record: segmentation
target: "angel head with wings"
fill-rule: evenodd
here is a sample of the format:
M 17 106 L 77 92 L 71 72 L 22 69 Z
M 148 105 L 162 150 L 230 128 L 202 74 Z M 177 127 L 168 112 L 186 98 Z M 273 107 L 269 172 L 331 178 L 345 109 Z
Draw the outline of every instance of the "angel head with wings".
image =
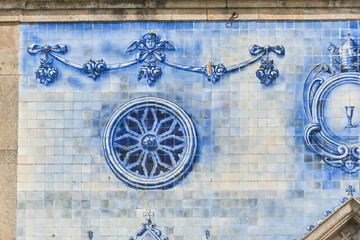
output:
M 159 39 L 155 33 L 146 33 L 141 39 L 135 40 L 130 43 L 128 47 L 126 52 L 132 51 L 136 49 L 140 52 L 136 55 L 135 60 L 140 63 L 140 61 L 144 63 L 139 72 L 138 77 L 139 81 L 143 77 L 148 79 L 147 81 L 149 85 L 155 82 L 161 75 L 161 68 L 156 66 L 157 59 L 158 60 L 164 63 L 166 56 L 164 53 L 160 52 L 162 50 L 174 51 L 175 48 L 172 42 L 164 39 Z
M 154 56 L 157 60 L 164 61 L 165 59 L 165 54 L 161 53 L 160 50 L 167 50 L 172 51 L 176 50 L 172 42 L 165 39 L 159 39 L 155 33 L 146 33 L 143 37 L 142 39 L 135 40 L 130 43 L 128 47 L 126 52 L 130 52 L 136 49 L 141 51 L 137 54 L 136 59 L 139 63 L 150 57 Z
M 156 46 L 156 42 L 157 38 L 156 34 L 152 33 L 148 33 L 144 35 L 143 38 L 145 41 L 145 45 L 148 49 L 152 49 Z

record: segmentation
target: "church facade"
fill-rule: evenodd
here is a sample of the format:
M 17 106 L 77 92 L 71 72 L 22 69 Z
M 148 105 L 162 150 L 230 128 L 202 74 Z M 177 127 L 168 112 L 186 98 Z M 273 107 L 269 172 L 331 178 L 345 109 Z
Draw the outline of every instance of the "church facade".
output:
M 359 197 L 360 72 L 358 2 L 342 2 L 254 1 L 210 1 L 202 3 L 187 3 L 141 1 L 132 3 L 90 2 L 74 4 L 59 2 L 38 3 L 26 1 L 5 4 L 0 28 L 8 39 L 3 41 L 0 91 L 3 113 L 0 119 L 2 132 L 0 157 L 2 168 L 0 239 L 131 239 L 135 240 L 246 239 L 307 239 L 354 240 L 360 238 Z

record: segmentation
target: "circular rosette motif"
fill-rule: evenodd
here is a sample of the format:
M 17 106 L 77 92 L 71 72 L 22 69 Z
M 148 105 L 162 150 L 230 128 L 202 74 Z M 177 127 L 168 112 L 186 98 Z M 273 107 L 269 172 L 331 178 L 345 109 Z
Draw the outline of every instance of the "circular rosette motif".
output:
M 197 140 L 194 126 L 189 116 L 180 107 L 173 103 L 163 99 L 151 97 L 135 99 L 123 105 L 113 114 L 104 131 L 103 144 L 105 156 L 108 164 L 117 177 L 131 186 L 136 188 L 145 189 L 155 189 L 171 187 L 178 181 L 182 179 L 188 172 L 192 165 L 196 151 Z

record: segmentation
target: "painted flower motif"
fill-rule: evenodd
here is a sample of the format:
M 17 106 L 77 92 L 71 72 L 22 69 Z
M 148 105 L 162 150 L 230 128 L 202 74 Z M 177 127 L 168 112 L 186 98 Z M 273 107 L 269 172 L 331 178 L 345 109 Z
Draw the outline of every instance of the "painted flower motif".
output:
M 267 86 L 277 79 L 279 77 L 279 73 L 278 69 L 275 69 L 273 64 L 273 60 L 262 59 L 261 61 L 261 65 L 257 71 L 256 70 L 256 74 L 257 78 L 261 81 L 261 83 L 266 85 Z
M 57 78 L 58 74 L 58 70 L 54 67 L 53 66 L 53 60 L 51 59 L 41 59 L 39 68 L 35 71 L 36 79 L 40 81 L 40 83 L 47 85 L 52 82 Z
M 167 40 L 163 39 L 160 40 L 155 33 L 146 33 L 142 39 L 132 41 L 127 48 L 127 53 L 136 49 L 140 51 L 136 56 L 135 59 L 138 62 L 142 62 L 144 63 L 139 71 L 138 80 L 141 80 L 142 78 L 146 78 L 149 85 L 153 84 L 162 74 L 161 68 L 156 66 L 157 64 L 157 60 L 164 62 L 166 58 L 166 55 L 159 51 L 164 50 L 174 51 L 175 49 L 173 43 Z
M 207 77 L 208 81 L 214 83 L 219 81 L 222 75 L 224 75 L 227 71 L 226 67 L 222 64 L 221 63 L 217 65 L 213 65 L 211 61 L 209 64 L 203 67 L 203 75 Z
M 102 59 L 98 61 L 95 61 L 91 59 L 90 60 L 83 64 L 83 71 L 88 74 L 88 76 L 96 80 L 97 77 L 101 76 L 102 73 L 107 69 L 105 61 L 102 60 Z
M 140 68 L 138 72 L 138 80 L 140 81 L 143 77 L 147 79 L 148 86 L 149 85 L 151 85 L 156 82 L 157 79 L 162 75 L 162 71 L 160 67 L 152 66 L 144 66 Z

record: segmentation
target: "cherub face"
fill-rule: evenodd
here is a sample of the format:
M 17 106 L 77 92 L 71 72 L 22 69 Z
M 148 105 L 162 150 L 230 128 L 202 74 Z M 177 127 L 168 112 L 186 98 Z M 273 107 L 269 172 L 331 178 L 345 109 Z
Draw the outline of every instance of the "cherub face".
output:
M 148 49 L 153 49 L 154 48 L 156 44 L 155 39 L 146 39 L 145 44 Z

